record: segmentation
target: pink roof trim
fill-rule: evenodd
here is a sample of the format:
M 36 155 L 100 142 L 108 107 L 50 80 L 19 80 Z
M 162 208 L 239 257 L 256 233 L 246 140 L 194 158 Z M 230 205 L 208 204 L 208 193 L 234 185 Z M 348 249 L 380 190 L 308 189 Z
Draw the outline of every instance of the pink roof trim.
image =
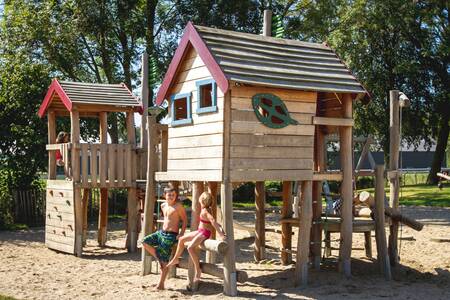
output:
M 188 22 L 181 40 L 167 71 L 163 81 L 158 91 L 156 98 L 156 104 L 160 105 L 163 101 L 169 97 L 168 93 L 175 77 L 178 69 L 183 59 L 189 45 L 192 45 L 203 61 L 222 92 L 226 93 L 229 87 L 229 83 L 227 78 L 202 39 L 191 22 Z
M 47 109 L 53 99 L 54 93 L 58 94 L 59 97 L 63 103 L 66 108 L 70 111 L 72 110 L 72 103 L 62 88 L 57 79 L 53 79 L 53 80 L 45 97 L 43 102 L 40 107 L 38 113 L 38 115 L 41 119 L 45 114 Z

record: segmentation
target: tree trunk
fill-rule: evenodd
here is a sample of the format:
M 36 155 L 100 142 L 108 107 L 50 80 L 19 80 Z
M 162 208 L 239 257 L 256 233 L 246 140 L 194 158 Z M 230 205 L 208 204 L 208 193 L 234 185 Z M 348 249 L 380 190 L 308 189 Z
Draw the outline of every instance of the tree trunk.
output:
M 450 112 L 446 111 L 445 110 L 440 120 L 439 127 L 439 131 L 437 141 L 436 149 L 433 158 L 430 172 L 428 176 L 427 182 L 430 184 L 437 184 L 438 180 L 436 173 L 440 171 L 445 155 L 445 151 L 447 146 L 449 135 L 450 129 L 449 122 Z

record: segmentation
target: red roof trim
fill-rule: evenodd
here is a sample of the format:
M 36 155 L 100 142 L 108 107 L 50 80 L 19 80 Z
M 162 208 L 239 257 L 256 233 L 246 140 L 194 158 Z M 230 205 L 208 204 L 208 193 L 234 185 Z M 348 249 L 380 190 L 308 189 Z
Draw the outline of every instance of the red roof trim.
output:
M 46 112 L 47 109 L 53 99 L 54 94 L 57 93 L 59 97 L 63 103 L 66 108 L 70 111 L 72 110 L 72 103 L 62 88 L 57 79 L 53 79 L 53 80 L 41 105 L 38 112 L 38 117 L 42 118 Z
M 159 88 L 156 99 L 156 104 L 159 105 L 169 96 L 167 94 L 173 81 L 174 80 L 179 66 L 190 43 L 197 52 L 207 67 L 218 86 L 224 94 L 228 91 L 229 83 L 225 75 L 200 36 L 191 22 L 188 22 L 178 47 L 170 64 L 160 88 Z

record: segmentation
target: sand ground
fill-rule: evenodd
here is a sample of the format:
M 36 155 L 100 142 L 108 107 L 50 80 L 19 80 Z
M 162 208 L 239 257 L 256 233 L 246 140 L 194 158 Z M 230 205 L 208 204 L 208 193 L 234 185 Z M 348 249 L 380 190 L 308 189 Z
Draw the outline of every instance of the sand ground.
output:
M 236 230 L 236 240 L 237 268 L 246 271 L 250 277 L 247 283 L 238 285 L 239 298 L 260 299 L 270 298 L 299 299 L 374 299 L 388 298 L 407 299 L 450 299 L 450 242 L 433 242 L 431 238 L 450 238 L 450 208 L 438 208 L 415 207 L 402 209 L 405 213 L 425 223 L 424 229 L 419 233 L 403 226 L 402 235 L 406 240 L 401 240 L 400 251 L 402 265 L 393 270 L 394 280 L 387 282 L 380 274 L 376 261 L 364 258 L 363 234 L 355 234 L 352 266 L 353 278 L 344 279 L 336 270 L 336 256 L 324 260 L 321 271 L 310 270 L 309 287 L 302 289 L 293 287 L 293 266 L 280 266 L 278 251 L 267 250 L 268 262 L 263 264 L 253 263 L 252 239 L 246 231 Z M 124 240 L 123 223 L 113 221 L 110 225 L 108 248 L 100 249 L 95 246 L 95 229 L 96 224 L 92 224 L 85 256 L 80 258 L 47 249 L 44 244 L 44 228 L 12 232 L 4 231 L 0 233 L 0 294 L 11 296 L 21 299 L 181 299 L 188 298 L 219 299 L 223 298 L 221 281 L 208 276 L 204 280 L 199 291 L 194 294 L 185 290 L 186 280 L 186 271 L 178 269 L 178 278 L 168 279 L 165 291 L 155 292 L 151 285 L 157 282 L 158 275 L 154 274 L 144 277 L 140 276 L 140 252 L 129 254 L 123 250 Z M 237 210 L 234 217 L 241 223 L 251 226 L 253 222 L 254 211 Z M 267 233 L 267 243 L 279 249 L 281 242 L 281 236 L 275 233 Z M 267 227 L 279 228 L 279 214 L 272 213 L 267 215 Z M 376 255 L 376 247 L 373 240 L 374 257 Z M 339 246 L 334 241 L 334 247 Z

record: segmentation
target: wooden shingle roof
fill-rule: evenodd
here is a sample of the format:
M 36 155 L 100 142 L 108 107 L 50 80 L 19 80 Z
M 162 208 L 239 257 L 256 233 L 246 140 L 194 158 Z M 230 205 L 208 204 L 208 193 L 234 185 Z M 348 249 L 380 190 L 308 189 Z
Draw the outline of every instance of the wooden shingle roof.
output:
M 330 47 L 325 44 L 304 42 L 292 40 L 276 38 L 199 26 L 194 26 L 190 21 L 186 27 L 183 35 L 157 95 L 156 103 L 160 104 L 163 100 L 169 98 L 167 94 L 188 46 L 192 45 L 202 59 L 223 93 L 227 92 L 230 82 L 236 82 L 248 84 L 310 91 L 344 93 L 352 93 L 359 99 L 370 99 L 370 95 Z
M 89 83 L 77 82 L 59 81 L 55 78 L 51 84 L 43 102 L 39 110 L 38 114 L 41 118 L 53 101 L 61 101 L 66 110 L 71 111 L 74 105 L 83 108 L 95 106 L 96 107 L 103 107 L 105 111 L 123 111 L 131 109 L 136 111 L 140 111 L 142 106 L 138 98 L 132 94 L 125 84 L 107 84 Z
M 277 87 L 315 91 L 366 94 L 365 90 L 331 48 L 324 44 L 303 42 L 294 40 L 276 38 L 199 26 L 194 26 L 229 80 L 244 83 Z

